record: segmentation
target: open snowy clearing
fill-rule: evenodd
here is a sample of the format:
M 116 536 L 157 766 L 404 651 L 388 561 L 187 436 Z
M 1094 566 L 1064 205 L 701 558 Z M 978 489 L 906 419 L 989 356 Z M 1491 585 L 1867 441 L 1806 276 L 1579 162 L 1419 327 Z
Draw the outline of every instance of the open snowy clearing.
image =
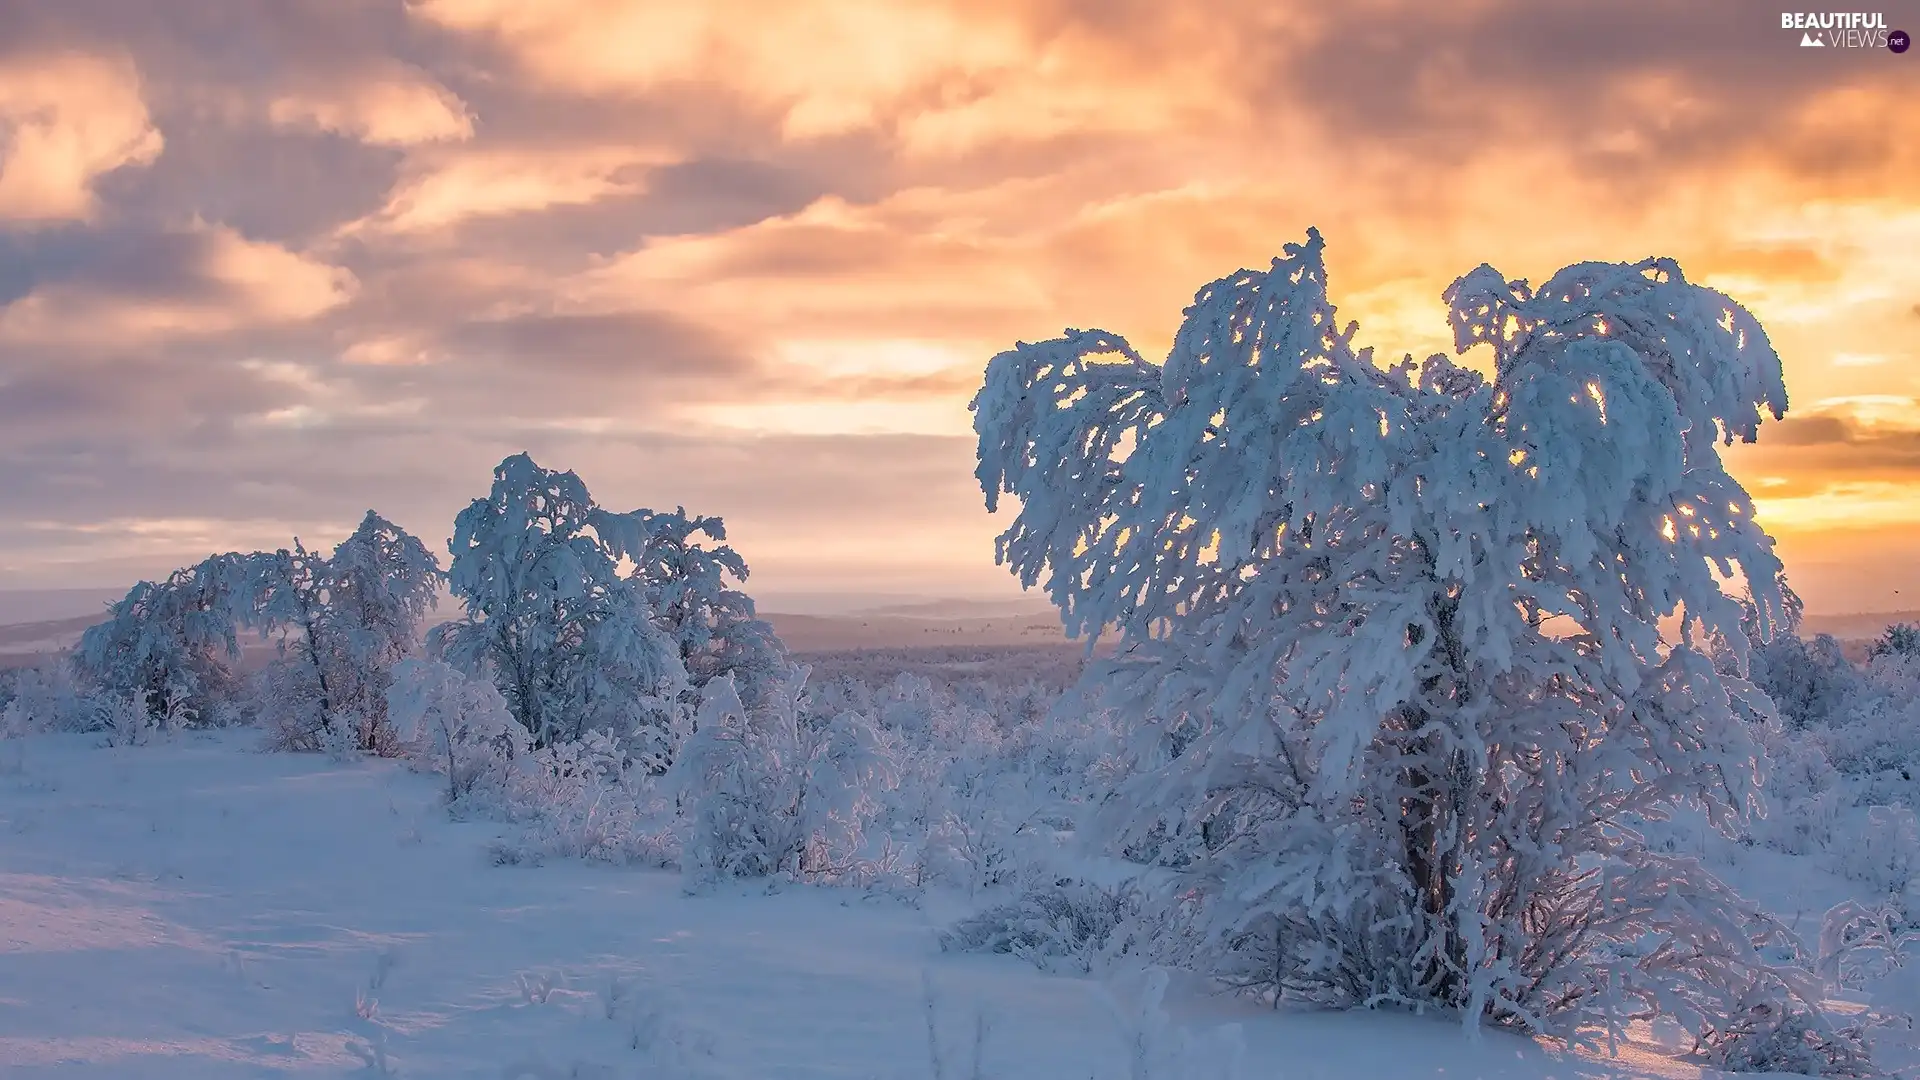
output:
M 255 731 L 187 735 L 149 747 L 102 749 L 88 736 L 37 736 L 0 743 L 0 1073 L 8 1077 L 194 1078 L 372 1075 L 419 1077 L 930 1078 L 926 986 L 932 985 L 947 1076 L 972 1077 L 975 1042 L 983 1048 L 982 1078 L 1128 1077 L 1127 1034 L 1098 982 L 1041 974 L 1013 959 L 941 955 L 934 932 L 958 907 L 931 900 L 922 908 L 836 889 L 745 889 L 687 898 L 675 874 L 558 863 L 538 868 L 496 868 L 485 855 L 498 826 L 448 821 L 434 780 L 389 762 L 254 753 Z M 1231 1000 L 1178 993 L 1170 1011 L 1190 1028 L 1242 1024 L 1246 1078 L 1698 1076 L 1651 1053 L 1597 1062 L 1492 1033 L 1473 1043 L 1451 1022 L 1392 1015 L 1277 1015 Z

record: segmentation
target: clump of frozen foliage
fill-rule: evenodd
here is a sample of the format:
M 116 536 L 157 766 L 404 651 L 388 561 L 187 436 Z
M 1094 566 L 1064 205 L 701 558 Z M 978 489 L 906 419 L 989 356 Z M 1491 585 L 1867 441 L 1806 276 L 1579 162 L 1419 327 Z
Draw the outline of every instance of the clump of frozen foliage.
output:
M 422 623 L 434 603 L 442 574 L 436 559 L 422 542 L 369 509 L 358 528 L 327 557 L 305 548 L 296 537 L 293 548 L 248 557 L 252 569 L 247 621 L 264 635 L 281 634 L 284 662 L 267 674 L 262 716 L 288 749 L 318 749 L 324 746 L 387 754 L 398 749 L 387 721 L 387 691 L 394 666 L 412 655 L 420 645 Z
M 1187 942 L 1175 918 L 1180 914 L 1177 899 L 1173 903 L 1131 881 L 1111 886 L 1079 879 L 1061 878 L 1032 884 L 1007 901 L 989 906 L 958 921 L 939 936 L 942 949 L 955 952 L 987 952 L 1013 955 L 1049 972 L 1095 973 L 1116 962 L 1142 966 L 1181 957 Z
M 495 843 L 492 856 L 500 863 L 539 863 L 551 858 L 570 858 L 626 864 L 673 865 L 679 850 L 670 804 L 659 791 L 656 778 L 607 732 L 591 731 L 578 740 L 558 741 L 537 749 L 490 680 L 472 677 L 440 661 L 409 659 L 398 664 L 387 696 L 394 737 L 423 769 L 445 775 L 447 804 L 456 814 L 490 816 L 519 826 L 517 833 Z
M 1761 951 L 1784 933 L 1687 858 L 1649 849 L 1640 826 L 1687 805 L 1729 830 L 1757 804 L 1759 752 L 1743 714 L 1771 711 L 1747 678 L 1742 605 L 1720 587 L 1732 574 L 1754 583 L 1754 633 L 1764 640 L 1780 618 L 1779 563 L 1715 444 L 1756 438 L 1763 413 L 1786 410 L 1779 359 L 1750 313 L 1665 260 L 1571 265 L 1536 289 L 1480 266 L 1446 291 L 1458 348 L 1489 347 L 1491 379 L 1440 356 L 1380 367 L 1328 302 L 1320 236 L 1312 231 L 1265 272 L 1240 271 L 1199 291 L 1164 364 L 1151 364 L 1115 334 L 1084 330 L 996 355 L 973 407 L 988 508 L 1010 493 L 1021 505 L 997 552 L 1028 586 L 1044 582 L 1072 633 L 1119 632 L 1123 647 L 1101 673 L 1137 718 L 1139 774 L 1125 784 L 1105 825 L 1122 842 L 1174 820 L 1204 837 L 1175 879 L 1200 892 L 1206 968 L 1267 993 L 1333 1004 L 1411 1003 L 1457 1009 L 1467 1020 L 1568 1035 L 1664 1013 L 1714 1040 L 1760 997 L 1786 1006 L 1812 991 Z M 1715 641 L 1732 669 L 1715 669 Z
M 4 725 L 16 735 L 48 731 L 89 731 L 98 727 L 99 707 L 76 676 L 75 667 L 63 657 L 8 671 L 3 698 L 8 719 Z
M 786 874 L 796 879 L 871 881 L 887 869 L 885 863 L 869 856 L 865 831 L 880 807 L 876 797 L 882 788 L 897 783 L 897 763 L 889 746 L 869 718 L 849 711 L 825 717 L 811 712 L 805 690 L 806 668 L 796 666 L 771 688 L 759 708 L 747 707 L 729 675 L 714 680 L 705 688 L 692 733 L 669 777 L 691 819 L 681 862 L 689 883 L 696 887 L 722 879 Z
M 500 793 L 508 785 L 513 759 L 530 751 L 526 735 L 491 682 L 471 678 L 443 662 L 411 658 L 396 665 L 386 691 L 385 711 L 393 737 L 446 777 L 449 804 L 470 796 L 483 784 Z

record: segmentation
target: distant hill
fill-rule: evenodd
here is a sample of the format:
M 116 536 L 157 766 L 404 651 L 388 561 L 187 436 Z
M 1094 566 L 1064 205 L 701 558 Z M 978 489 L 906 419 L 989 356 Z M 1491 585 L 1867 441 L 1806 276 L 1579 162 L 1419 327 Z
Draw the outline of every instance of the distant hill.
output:
M 124 596 L 126 589 L 90 588 L 71 588 L 67 589 L 0 589 L 0 626 L 68 619 L 84 616 L 103 617 L 106 607 Z
M 1802 634 L 1808 637 L 1819 634 L 1830 634 L 1842 640 L 1879 638 L 1888 626 L 1898 623 L 1920 623 L 1920 609 L 1904 611 L 1818 615 L 1809 614 L 1803 619 Z
M 948 618 L 873 613 L 827 616 L 770 612 L 763 614 L 790 650 L 797 653 L 830 652 L 863 649 L 903 649 L 1030 645 L 1057 645 L 1067 641 L 1057 615 Z
M 1042 599 L 1024 598 L 1008 600 L 932 599 L 859 609 L 843 613 L 848 616 L 867 617 L 888 617 L 897 616 L 942 619 L 992 618 L 1041 619 L 1055 619 L 1056 610 L 1052 604 Z
M 1046 603 L 1030 599 L 995 600 L 904 598 L 878 607 L 830 614 L 766 611 L 762 613 L 795 653 L 818 653 L 873 649 L 942 649 L 1061 645 L 1067 641 L 1057 613 Z M 0 666 L 27 661 L 34 655 L 73 647 L 84 630 L 103 616 L 105 605 L 119 596 L 99 590 L 0 590 Z M 1860 641 L 1876 638 L 1893 622 L 1920 622 L 1920 610 L 1807 615 L 1803 631 L 1807 635 L 1827 633 L 1843 640 Z M 444 597 L 428 624 L 458 617 L 459 607 Z

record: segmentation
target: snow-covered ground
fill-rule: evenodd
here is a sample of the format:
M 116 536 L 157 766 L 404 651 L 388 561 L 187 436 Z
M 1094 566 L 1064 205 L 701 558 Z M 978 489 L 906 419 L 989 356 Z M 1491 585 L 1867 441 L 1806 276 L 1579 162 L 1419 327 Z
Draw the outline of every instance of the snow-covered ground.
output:
M 935 934 L 959 909 L 937 896 L 919 905 L 844 889 L 739 887 L 688 898 L 677 874 L 559 862 L 536 868 L 492 866 L 485 852 L 501 826 L 450 821 L 436 780 L 389 761 L 257 753 L 258 731 L 181 734 L 148 746 L 102 749 L 97 735 L 36 735 L 0 743 L 0 1077 L 162 1078 L 389 1075 L 410 1077 L 1037 1078 L 1130 1078 L 1129 1043 L 1142 1028 L 1119 1015 L 1133 1012 L 1129 988 L 1044 973 L 1011 958 L 942 955 Z M 1387 1014 L 1281 1014 L 1176 987 L 1168 1002 L 1176 1024 L 1194 1033 L 1240 1024 L 1245 1078 L 1580 1078 L 1699 1075 L 1696 1070 L 1632 1048 L 1613 1062 L 1570 1055 L 1498 1032 L 1470 1041 L 1452 1021 Z M 928 1049 L 929 996 L 938 1025 L 939 1067 Z M 1196 1058 L 1191 1080 L 1225 1075 Z

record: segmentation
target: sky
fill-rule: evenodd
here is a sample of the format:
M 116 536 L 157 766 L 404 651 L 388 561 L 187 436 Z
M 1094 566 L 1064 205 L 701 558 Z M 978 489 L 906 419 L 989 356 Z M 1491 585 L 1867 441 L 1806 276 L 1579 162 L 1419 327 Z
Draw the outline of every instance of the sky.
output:
M 1320 227 L 1335 301 L 1384 355 L 1446 349 L 1441 290 L 1481 261 L 1537 282 L 1568 262 L 1666 256 L 1753 309 L 1785 358 L 1792 413 L 1729 455 L 1813 611 L 1920 608 L 1920 51 L 1803 46 L 1775 7 L 1744 0 L 1453 3 L 1106 0 L 570 0 L 0 0 L 0 588 L 122 585 L 217 551 L 337 542 L 371 506 L 441 548 L 457 510 L 487 490 L 492 465 L 514 451 L 580 474 L 604 506 L 676 506 L 724 517 L 759 590 L 1011 594 L 973 473 L 968 403 L 990 355 L 1015 343 L 1097 325 L 1161 353 L 1196 289 Z M 1902 0 L 1882 21 L 1920 32 L 1920 0 Z

